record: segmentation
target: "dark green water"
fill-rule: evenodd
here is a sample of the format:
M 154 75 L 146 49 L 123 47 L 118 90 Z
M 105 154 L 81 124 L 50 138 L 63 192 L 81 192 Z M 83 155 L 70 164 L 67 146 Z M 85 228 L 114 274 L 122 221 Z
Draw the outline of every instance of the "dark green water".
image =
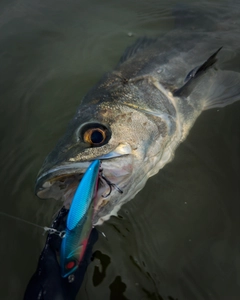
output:
M 198 119 L 185 142 L 177 149 L 175 159 L 156 176 L 150 179 L 144 189 L 119 212 L 120 218 L 113 217 L 99 229 L 106 234 L 107 239 L 100 235 L 94 249 L 96 257 L 89 267 L 77 299 L 117 299 L 218 300 L 240 300 L 240 217 L 240 102 L 223 109 L 205 111 Z M 7 213 L 44 226 L 49 224 L 59 204 L 52 200 L 41 200 L 34 196 L 35 179 L 45 157 L 61 136 L 85 93 L 95 84 L 102 74 L 115 66 L 124 49 L 138 37 L 144 35 L 156 36 L 178 27 L 175 12 L 184 6 L 178 1 L 135 1 L 57 0 L 39 1 L 27 0 L 17 1 L 5 0 L 0 3 L 0 117 L 1 145 L 0 149 L 1 167 L 1 210 Z M 0 215 L 1 233 L 0 255 L 1 259 L 0 299 L 9 300 L 22 299 L 25 288 L 36 267 L 37 261 L 45 240 L 41 230 Z M 216 17 L 215 12 L 220 5 L 225 5 L 227 1 L 198 2 L 200 7 Z M 233 11 L 240 10 L 240 3 L 232 2 Z M 193 29 L 198 24 L 203 25 L 196 14 Z M 192 26 L 185 17 L 182 26 Z M 105 269 L 105 276 L 98 274 L 97 269 Z M 191 11 L 191 1 L 186 1 L 186 7 Z

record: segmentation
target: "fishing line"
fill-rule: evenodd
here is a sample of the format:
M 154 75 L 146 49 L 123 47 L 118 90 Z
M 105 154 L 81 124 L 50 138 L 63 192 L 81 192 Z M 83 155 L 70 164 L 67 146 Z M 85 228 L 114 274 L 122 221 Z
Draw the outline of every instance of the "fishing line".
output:
M 3 216 L 11 218 L 21 222 L 25 223 L 29 225 L 36 226 L 34 227 L 40 228 L 44 230 L 44 233 L 42 234 L 45 234 L 45 232 L 49 232 L 49 234 L 56 234 L 60 236 L 62 239 L 65 235 L 65 231 L 59 231 L 51 227 L 43 226 L 38 225 L 32 222 L 24 220 L 24 219 L 10 215 L 6 213 L 0 211 L 0 215 L 4 215 Z

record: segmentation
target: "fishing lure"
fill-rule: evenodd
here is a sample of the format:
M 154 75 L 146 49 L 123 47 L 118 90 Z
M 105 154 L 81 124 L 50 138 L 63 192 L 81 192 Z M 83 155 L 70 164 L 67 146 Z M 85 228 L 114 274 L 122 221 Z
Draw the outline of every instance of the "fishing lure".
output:
M 60 255 L 60 261 L 61 273 L 62 277 L 67 277 L 73 273 L 77 268 L 83 257 L 87 244 L 90 233 L 92 229 L 92 221 L 94 210 L 94 206 L 92 203 L 94 199 L 97 189 L 100 169 L 100 161 L 95 159 L 88 168 L 83 177 L 77 189 L 73 198 L 72 203 L 68 215 L 66 225 L 66 232 L 64 237 L 62 241 Z

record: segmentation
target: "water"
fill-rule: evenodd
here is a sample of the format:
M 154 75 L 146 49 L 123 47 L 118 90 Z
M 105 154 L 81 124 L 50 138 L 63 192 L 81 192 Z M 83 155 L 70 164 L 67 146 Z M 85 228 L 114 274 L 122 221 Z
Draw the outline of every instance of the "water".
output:
M 100 237 L 94 248 L 95 257 L 89 267 L 77 299 L 153 299 L 182 300 L 203 299 L 232 300 L 240 298 L 240 245 L 239 232 L 240 190 L 239 186 L 240 170 L 240 102 L 223 109 L 206 111 L 198 119 L 185 142 L 177 149 L 175 159 L 156 176 L 150 179 L 144 189 L 119 212 L 120 218 L 113 217 L 100 228 L 108 238 Z M 1 81 L 0 85 L 1 155 L 1 210 L 34 223 L 48 226 L 59 204 L 51 200 L 40 200 L 34 196 L 34 184 L 37 173 L 45 157 L 65 130 L 81 99 L 90 87 L 94 85 L 104 72 L 114 67 L 126 46 L 142 35 L 155 36 L 173 29 L 178 23 L 173 12 L 187 6 L 191 12 L 191 1 L 186 1 L 184 6 L 178 1 L 76 1 L 50 0 L 46 2 L 29 0 L 15 1 L 4 0 L 0 5 L 0 63 Z M 1 230 L 1 261 L 0 298 L 13 300 L 22 298 L 26 286 L 36 267 L 37 261 L 45 240 L 41 230 L 20 222 L 0 216 Z M 219 1 L 198 2 L 200 10 L 205 8 L 215 18 L 218 13 Z M 194 26 L 208 24 L 200 21 L 197 14 L 193 20 Z M 231 2 L 235 11 L 240 10 L 240 3 Z M 186 18 L 182 26 L 189 26 L 190 19 Z M 231 16 L 228 23 L 230 35 L 232 23 Z

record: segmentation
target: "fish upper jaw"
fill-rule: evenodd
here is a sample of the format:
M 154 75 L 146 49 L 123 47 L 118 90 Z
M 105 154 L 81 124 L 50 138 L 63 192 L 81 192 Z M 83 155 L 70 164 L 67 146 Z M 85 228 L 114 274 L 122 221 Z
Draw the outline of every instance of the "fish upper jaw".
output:
M 35 194 L 40 198 L 44 199 L 53 198 L 57 200 L 61 199 L 64 193 L 63 192 L 66 188 L 70 189 L 74 182 L 77 188 L 77 183 L 79 183 L 83 175 L 87 169 L 91 162 L 82 162 L 80 163 L 62 164 L 54 167 L 49 170 L 45 172 L 41 173 L 37 179 L 35 187 Z

